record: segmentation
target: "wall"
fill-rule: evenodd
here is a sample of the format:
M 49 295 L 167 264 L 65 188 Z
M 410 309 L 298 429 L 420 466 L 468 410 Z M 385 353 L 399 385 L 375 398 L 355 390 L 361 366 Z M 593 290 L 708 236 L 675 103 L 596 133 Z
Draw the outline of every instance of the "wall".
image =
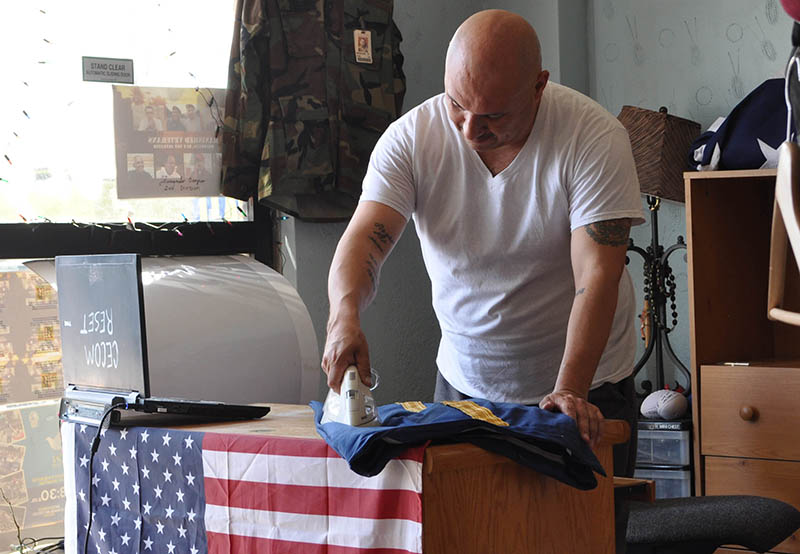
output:
M 781 77 L 790 49 L 791 22 L 777 0 L 717 0 L 701 2 L 689 0 L 589 0 L 590 87 L 592 96 L 616 116 L 624 104 L 655 110 L 666 105 L 670 113 L 699 122 L 704 130 L 719 116 L 725 116 L 746 94 L 768 78 Z M 683 250 L 670 257 L 676 275 L 678 324 L 670 336 L 671 342 L 680 359 L 688 366 L 690 359 L 687 267 Z M 675 242 L 678 236 L 685 236 L 685 211 L 683 203 L 665 201 L 660 209 L 658 230 L 661 243 L 667 247 Z M 643 301 L 640 257 L 632 255 L 631 271 L 641 307 Z M 632 235 L 637 245 L 645 247 L 650 243 L 650 222 L 634 229 Z M 669 379 L 674 381 L 674 365 L 668 362 L 666 372 Z M 655 374 L 652 359 L 645 370 L 652 379 Z
M 558 26 L 559 32 L 558 43 L 559 83 L 568 86 L 585 94 L 589 95 L 589 71 L 586 54 L 588 50 L 588 37 L 586 31 L 588 24 L 588 13 L 586 0 L 559 0 L 558 5 Z

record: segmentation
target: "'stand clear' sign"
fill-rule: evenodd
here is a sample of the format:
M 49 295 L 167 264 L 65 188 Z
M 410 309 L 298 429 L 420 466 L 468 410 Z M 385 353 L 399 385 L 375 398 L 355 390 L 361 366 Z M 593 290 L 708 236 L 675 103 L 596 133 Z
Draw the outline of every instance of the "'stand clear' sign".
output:
M 134 84 L 133 59 L 98 58 L 82 56 L 83 64 L 83 81 L 91 81 Z

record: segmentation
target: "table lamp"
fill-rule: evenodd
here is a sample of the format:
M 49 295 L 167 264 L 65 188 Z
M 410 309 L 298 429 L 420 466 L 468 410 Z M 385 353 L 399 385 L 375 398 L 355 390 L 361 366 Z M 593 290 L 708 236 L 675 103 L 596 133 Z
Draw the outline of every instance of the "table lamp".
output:
M 687 248 L 683 238 L 679 236 L 676 243 L 666 249 L 660 244 L 658 234 L 658 212 L 662 198 L 683 203 L 685 199 L 683 173 L 688 167 L 689 149 L 693 140 L 700 134 L 700 125 L 695 122 L 668 114 L 666 106 L 655 111 L 624 105 L 618 118 L 628 132 L 630 139 L 641 191 L 646 197 L 650 212 L 651 242 L 646 249 L 636 246 L 632 238 L 628 250 L 638 253 L 643 259 L 644 287 L 644 309 L 642 315 L 642 337 L 645 342 L 645 351 L 635 366 L 634 376 L 642 369 L 651 355 L 655 354 L 656 368 L 656 389 L 664 388 L 664 353 L 668 355 L 686 378 L 686 393 L 690 388 L 690 373 L 672 349 L 668 336 L 677 323 L 677 315 L 675 297 L 675 277 L 668 263 L 669 256 L 676 250 Z M 652 382 L 646 379 L 642 384 L 645 396 L 654 390 Z M 670 327 L 667 317 L 666 301 L 670 302 L 672 319 Z

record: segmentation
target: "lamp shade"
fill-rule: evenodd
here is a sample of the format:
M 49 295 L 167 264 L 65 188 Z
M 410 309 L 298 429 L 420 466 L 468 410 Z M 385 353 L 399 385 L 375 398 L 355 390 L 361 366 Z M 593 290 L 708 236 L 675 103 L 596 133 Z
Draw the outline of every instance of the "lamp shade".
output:
M 683 173 L 687 168 L 688 151 L 693 141 L 700 133 L 700 125 L 695 122 L 668 114 L 665 106 L 655 111 L 629 106 L 623 106 L 618 118 L 628 132 L 631 143 L 641 191 L 645 194 L 665 199 L 681 202 L 685 201 Z

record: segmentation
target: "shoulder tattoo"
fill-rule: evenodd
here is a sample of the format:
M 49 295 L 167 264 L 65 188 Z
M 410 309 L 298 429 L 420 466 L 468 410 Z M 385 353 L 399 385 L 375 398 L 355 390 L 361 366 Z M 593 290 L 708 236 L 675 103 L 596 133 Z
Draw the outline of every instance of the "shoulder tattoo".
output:
M 631 223 L 630 219 L 626 218 L 616 219 L 596 222 L 585 226 L 586 232 L 596 243 L 607 246 L 620 246 L 628 244 Z

